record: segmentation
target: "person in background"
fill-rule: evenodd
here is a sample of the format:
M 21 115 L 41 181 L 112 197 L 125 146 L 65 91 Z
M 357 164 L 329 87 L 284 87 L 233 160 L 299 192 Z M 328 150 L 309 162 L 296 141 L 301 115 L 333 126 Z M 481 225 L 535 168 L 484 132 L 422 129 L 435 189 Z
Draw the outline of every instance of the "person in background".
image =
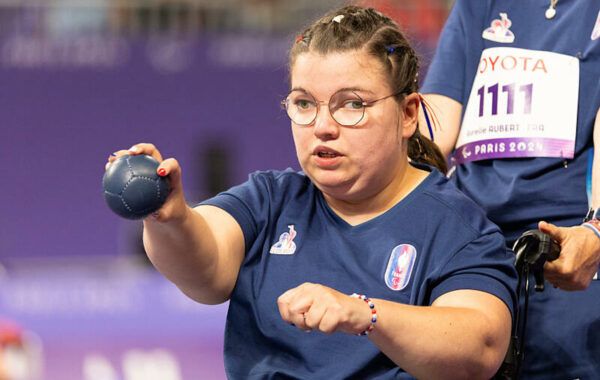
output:
M 600 285 L 596 275 L 600 259 L 600 232 L 597 209 L 600 205 L 600 148 L 600 119 L 600 2 L 566 0 L 506 1 L 457 0 L 442 32 L 436 52 L 425 79 L 422 91 L 440 125 L 431 127 L 431 137 L 450 158 L 452 182 L 484 209 L 491 220 L 500 226 L 510 246 L 526 230 L 538 228 L 560 243 L 562 251 L 559 259 L 544 265 L 544 277 L 551 285 L 543 292 L 530 294 L 522 376 L 527 379 L 593 379 L 600 375 Z M 421 128 L 430 137 L 429 130 L 422 123 Z
M 0 380 L 10 380 L 35 379 L 39 378 L 42 373 L 42 368 L 43 354 L 40 339 L 30 331 L 25 329 L 18 323 L 0 315 Z
M 152 264 L 192 299 L 209 305 L 229 301 L 224 352 L 228 378 L 444 378 L 483 379 L 491 377 L 499 367 L 509 342 L 512 311 L 516 301 L 516 272 L 502 235 L 477 206 L 447 181 L 436 167 L 445 172 L 444 160 L 436 146 L 420 135 L 417 125 L 419 102 L 417 56 L 392 19 L 374 10 L 350 5 L 331 12 L 303 31 L 293 44 L 290 55 L 290 94 L 281 102 L 291 120 L 291 129 L 302 172 L 273 170 L 251 174 L 249 180 L 192 208 L 186 205 L 181 185 L 182 169 L 174 158 L 164 159 L 153 144 L 141 143 L 114 153 L 107 165 L 123 154 L 148 154 L 161 161 L 157 174 L 168 177 L 172 190 L 163 208 L 144 220 L 144 244 Z

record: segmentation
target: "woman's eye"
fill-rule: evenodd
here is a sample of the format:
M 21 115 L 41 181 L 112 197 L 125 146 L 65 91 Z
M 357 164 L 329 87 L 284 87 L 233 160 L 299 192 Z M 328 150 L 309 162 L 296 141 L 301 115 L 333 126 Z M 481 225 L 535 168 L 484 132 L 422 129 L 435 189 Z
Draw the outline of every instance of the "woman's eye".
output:
M 356 100 L 352 102 L 351 101 L 352 108 L 355 109 L 360 109 L 364 106 L 363 105 L 361 101 L 356 101 Z
M 307 100 L 296 100 L 295 103 L 296 107 L 300 109 L 301 110 L 306 110 L 310 108 L 312 104 L 313 103 Z
M 351 110 L 359 110 L 363 108 L 363 104 L 362 101 L 354 99 L 352 99 L 345 102 L 344 101 L 345 108 L 347 108 Z

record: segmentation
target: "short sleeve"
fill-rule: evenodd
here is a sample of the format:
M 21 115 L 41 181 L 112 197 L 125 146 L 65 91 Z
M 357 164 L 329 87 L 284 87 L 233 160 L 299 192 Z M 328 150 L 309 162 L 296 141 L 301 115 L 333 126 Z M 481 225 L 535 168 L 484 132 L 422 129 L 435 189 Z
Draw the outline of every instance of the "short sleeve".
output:
M 434 286 L 431 296 L 432 302 L 441 295 L 455 290 L 468 289 L 477 290 L 492 294 L 502 300 L 513 314 L 516 307 L 516 294 L 517 274 L 514 268 L 514 261 L 515 257 L 512 251 L 505 246 L 504 240 L 499 232 L 482 235 L 471 241 L 456 252 L 442 268 L 439 277 L 440 281 Z
M 245 239 L 245 246 L 249 247 L 256 238 L 261 224 L 266 220 L 267 216 L 269 200 L 270 186 L 268 179 L 268 173 L 261 173 L 257 172 L 249 175 L 249 179 L 245 182 L 202 202 L 197 205 L 211 205 L 222 209 L 228 213 L 237 221 L 241 228 Z
M 308 180 L 305 176 L 289 168 L 282 171 L 260 171 L 250 174 L 247 181 L 199 204 L 200 205 L 210 205 L 221 208 L 232 216 L 239 224 L 244 235 L 246 249 L 251 247 L 260 234 L 274 217 L 278 215 L 287 203 L 289 198 L 306 188 Z

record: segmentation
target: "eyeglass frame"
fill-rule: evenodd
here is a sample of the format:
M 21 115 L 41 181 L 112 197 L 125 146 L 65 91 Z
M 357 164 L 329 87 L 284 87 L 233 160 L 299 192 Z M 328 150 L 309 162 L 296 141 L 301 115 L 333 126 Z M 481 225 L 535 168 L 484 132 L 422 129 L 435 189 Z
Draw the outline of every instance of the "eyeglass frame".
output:
M 330 115 L 335 122 L 342 126 L 349 127 L 355 126 L 359 124 L 363 119 L 365 114 L 366 108 L 374 105 L 378 102 L 385 99 L 402 94 L 404 91 L 399 91 L 395 93 L 367 102 L 363 100 L 361 96 L 354 91 L 350 90 L 341 89 L 332 94 L 328 101 L 317 100 L 310 92 L 303 90 L 294 90 L 290 92 L 287 97 L 280 102 L 281 107 L 286 110 L 286 114 L 294 124 L 305 127 L 310 125 L 314 123 L 318 115 L 319 110 L 321 105 L 325 105 L 326 103 Z M 343 124 L 338 121 L 333 115 L 329 106 L 333 97 L 337 94 L 344 91 L 352 92 L 361 102 L 362 108 L 362 114 L 356 123 L 352 124 Z M 298 91 L 303 92 L 307 94 L 315 100 L 318 105 L 315 112 L 314 118 L 309 122 L 305 124 L 300 124 L 293 120 L 289 114 L 287 106 L 288 102 L 289 95 L 294 91 Z

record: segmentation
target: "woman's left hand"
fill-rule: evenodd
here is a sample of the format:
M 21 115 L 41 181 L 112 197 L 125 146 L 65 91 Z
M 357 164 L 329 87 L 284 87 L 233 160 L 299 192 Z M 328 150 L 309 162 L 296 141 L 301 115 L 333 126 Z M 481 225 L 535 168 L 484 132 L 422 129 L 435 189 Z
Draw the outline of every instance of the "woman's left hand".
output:
M 371 323 L 371 310 L 364 301 L 342 293 L 323 285 L 311 283 L 304 283 L 283 293 L 278 299 L 278 305 L 281 316 L 287 322 L 294 325 L 299 329 L 305 331 L 317 330 L 329 334 L 339 331 L 350 334 L 358 334 L 367 329 Z

